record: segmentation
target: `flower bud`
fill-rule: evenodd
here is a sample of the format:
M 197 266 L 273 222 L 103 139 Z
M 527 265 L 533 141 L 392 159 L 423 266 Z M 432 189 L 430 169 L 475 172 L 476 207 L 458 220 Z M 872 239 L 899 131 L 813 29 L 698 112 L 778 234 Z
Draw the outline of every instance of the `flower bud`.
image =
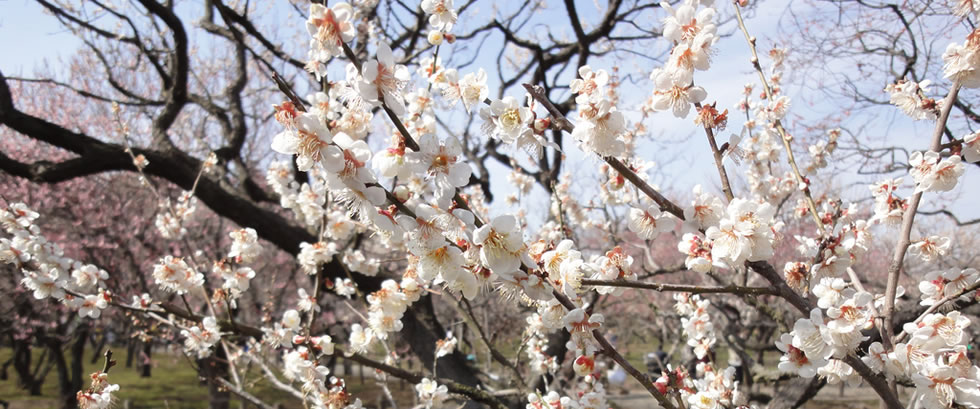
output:
M 593 358 L 589 356 L 582 355 L 577 358 L 574 362 L 574 370 L 577 375 L 581 376 L 585 376 L 590 374 L 594 372 L 595 366 L 595 362 Z
M 399 185 L 394 188 L 393 194 L 399 201 L 404 202 L 410 198 L 411 194 L 408 188 L 404 185 Z
M 544 132 L 549 127 L 551 122 L 550 118 L 544 118 L 542 119 L 536 119 L 534 122 L 534 131 L 539 134 Z
M 437 46 L 442 44 L 445 37 L 441 31 L 435 30 L 437 31 L 430 31 L 427 36 L 427 39 L 430 44 Z
M 445 40 L 449 43 L 451 44 L 455 42 L 456 41 L 456 37 L 454 34 L 446 33 L 444 35 Z

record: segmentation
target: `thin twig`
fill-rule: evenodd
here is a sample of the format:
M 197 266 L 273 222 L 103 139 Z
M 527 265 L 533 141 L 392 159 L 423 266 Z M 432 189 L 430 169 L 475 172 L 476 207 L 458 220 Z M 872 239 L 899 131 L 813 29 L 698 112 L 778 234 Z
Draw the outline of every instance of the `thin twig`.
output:
M 226 389 L 231 392 L 261 409 L 274 409 L 274 407 L 269 405 L 235 385 L 223 378 L 218 377 L 214 379 Z
M 816 225 L 822 236 L 826 235 L 826 230 L 818 213 L 815 202 L 811 194 L 809 187 L 809 181 L 802 176 L 796 163 L 794 154 L 790 144 L 790 137 L 782 125 L 780 120 L 776 119 L 773 123 L 783 143 L 783 147 L 787 154 L 787 160 L 790 165 L 797 182 L 799 186 L 803 186 L 802 191 L 805 197 L 809 211 Z M 758 56 L 756 46 L 756 38 L 749 34 L 741 14 L 741 8 L 736 0 L 735 5 L 736 17 L 739 27 L 749 45 L 752 56 L 751 62 L 759 76 L 762 85 L 768 101 L 773 101 L 773 95 L 772 90 L 767 80 Z
M 718 287 L 708 287 L 692 285 L 661 283 L 654 283 L 632 280 L 610 280 L 582 279 L 581 285 L 620 287 L 654 290 L 660 292 L 684 292 L 694 294 L 723 293 L 728 293 L 742 295 L 779 295 L 779 292 L 773 287 L 752 287 L 731 285 Z

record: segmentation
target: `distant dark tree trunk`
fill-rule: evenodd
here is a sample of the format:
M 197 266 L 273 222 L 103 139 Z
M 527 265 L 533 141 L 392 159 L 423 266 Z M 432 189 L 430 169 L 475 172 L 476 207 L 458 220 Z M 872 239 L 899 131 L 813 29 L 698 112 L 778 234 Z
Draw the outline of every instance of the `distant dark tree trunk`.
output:
M 151 355 L 152 353 L 152 341 L 142 341 L 142 352 L 140 355 L 140 376 L 146 378 L 151 377 L 152 365 Z
M 811 379 L 799 378 L 792 379 L 785 384 L 784 387 L 779 389 L 778 392 L 774 391 L 773 396 L 778 398 L 772 400 L 769 404 L 768 409 L 795 409 L 801 407 L 814 398 L 819 391 L 826 385 L 826 381 L 817 377 Z
M 103 333 L 101 337 L 94 334 L 92 338 L 94 348 L 90 362 L 92 365 L 100 361 L 103 357 L 103 352 L 105 348 L 108 338 L 107 334 Z
M 133 366 L 134 355 L 135 355 L 137 341 L 133 338 L 130 338 L 127 342 L 127 350 L 125 362 L 125 368 L 132 368 Z
M 82 389 L 84 351 L 90 329 L 88 326 L 83 325 L 76 328 L 76 340 L 69 350 L 70 366 L 62 351 L 63 341 L 59 336 L 45 337 L 44 340 L 56 364 L 59 384 L 59 409 L 77 409 L 76 393 Z
M 217 378 L 227 378 L 229 374 L 229 370 L 226 357 L 223 348 L 215 347 L 214 354 L 210 357 L 199 361 L 201 370 L 206 380 L 208 386 L 209 400 L 209 409 L 230 409 L 230 392 L 226 389 L 220 386 Z
M 31 396 L 37 396 L 41 395 L 43 382 L 43 377 L 38 377 L 38 371 L 32 369 L 32 357 L 30 340 L 16 340 L 11 337 L 13 349 L 12 364 L 18 376 L 18 381 L 21 387 L 27 390 Z M 39 368 L 46 358 L 46 353 L 41 356 L 37 365 Z

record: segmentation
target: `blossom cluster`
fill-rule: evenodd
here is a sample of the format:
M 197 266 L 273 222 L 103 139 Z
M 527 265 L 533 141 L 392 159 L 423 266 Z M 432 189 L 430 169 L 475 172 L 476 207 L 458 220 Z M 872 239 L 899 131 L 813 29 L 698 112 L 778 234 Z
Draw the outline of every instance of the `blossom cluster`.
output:
M 87 390 L 79 391 L 75 394 L 79 409 L 108 409 L 114 406 L 115 400 L 113 393 L 119 391 L 119 385 L 115 384 L 109 384 L 108 379 L 108 374 L 100 371 L 90 374 L 91 381 L 91 385 Z
M 22 203 L 14 203 L 5 208 L 0 208 L 0 224 L 10 237 L 0 237 L 0 262 L 13 265 L 24 275 L 20 281 L 22 285 L 32 292 L 34 298 L 40 300 L 52 298 L 78 311 L 80 317 L 98 318 L 112 299 L 112 293 L 104 289 L 105 281 L 109 279 L 109 273 L 93 265 L 87 265 L 64 255 L 64 251 L 57 243 L 49 241 L 42 235 L 40 227 L 36 224 L 39 214 Z
M 671 111 L 677 118 L 686 118 L 693 104 L 702 102 L 707 96 L 705 89 L 693 84 L 694 70 L 703 71 L 710 68 L 710 56 L 714 45 L 718 40 L 717 27 L 714 23 L 714 18 L 717 12 L 712 6 L 712 1 L 686 0 L 676 8 L 665 2 L 660 5 L 670 14 L 664 21 L 664 37 L 674 44 L 665 67 L 656 69 L 649 75 L 654 84 L 654 89 L 650 104 L 653 111 Z

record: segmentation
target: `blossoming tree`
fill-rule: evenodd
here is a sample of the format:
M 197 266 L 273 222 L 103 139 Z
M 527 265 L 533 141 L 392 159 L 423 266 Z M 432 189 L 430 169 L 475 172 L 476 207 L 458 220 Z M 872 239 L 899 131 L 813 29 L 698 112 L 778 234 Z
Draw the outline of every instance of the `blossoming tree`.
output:
M 980 274 L 967 264 L 919 273 L 908 290 L 900 284 L 909 264 L 946 258 L 958 237 L 938 232 L 913 238 L 918 207 L 937 193 L 962 188 L 965 163 L 980 160 L 977 133 L 942 142 L 957 96 L 976 86 L 980 47 L 975 32 L 946 49 L 942 79 L 951 84 L 944 100 L 928 99 L 926 81 L 898 81 L 888 87 L 892 103 L 912 118 L 935 122 L 928 145 L 909 147 L 908 182 L 893 178 L 874 183 L 865 198 L 845 203 L 819 171 L 833 161 L 842 131 L 830 128 L 806 146 L 792 136 L 790 99 L 781 88 L 787 50 L 774 49 L 763 62 L 743 15 L 749 2 L 680 1 L 673 4 L 614 0 L 587 18 L 571 0 L 556 11 L 535 3 L 477 13 L 477 1 L 425 0 L 416 5 L 369 2 L 295 5 L 297 33 L 276 33 L 285 23 L 257 17 L 257 7 L 213 1 L 176 6 L 147 0 L 119 6 L 95 1 L 76 6 L 39 0 L 39 4 L 82 37 L 88 49 L 78 58 L 101 66 L 101 72 L 72 81 L 0 76 L 0 121 L 10 136 L 63 149 L 62 156 L 40 159 L 5 151 L 0 158 L 5 175 L 48 185 L 124 170 L 159 202 L 147 222 L 167 244 L 145 269 L 152 284 L 138 290 L 121 285 L 111 264 L 82 258 L 48 235 L 29 198 L 2 197 L 0 259 L 17 271 L 19 285 L 39 303 L 58 303 L 94 325 L 115 325 L 100 319 L 106 309 L 171 329 L 188 358 L 210 362 L 198 368 L 211 387 L 211 407 L 228 407 L 228 392 L 260 408 L 270 405 L 247 389 L 254 372 L 311 408 L 358 408 L 366 404 L 327 363 L 339 355 L 373 370 L 388 399 L 387 381 L 398 378 L 416 385 L 415 405 L 433 407 L 452 401 L 495 407 L 609 408 L 600 360 L 609 360 L 662 408 L 754 407 L 767 401 L 805 403 L 823 384 L 864 383 L 889 407 L 980 407 L 980 374 L 968 351 L 970 318 L 963 310 L 974 303 Z M 718 178 L 673 193 L 652 184 L 652 157 L 643 149 L 658 115 L 685 118 L 704 138 Z M 733 120 L 699 79 L 713 74 L 712 57 L 723 42 L 750 50 L 745 66 L 759 75 L 732 108 L 743 119 L 739 133 L 723 144 L 718 137 Z M 660 344 L 691 351 L 689 363 L 671 356 L 650 374 L 631 364 L 609 334 L 637 315 L 677 331 L 659 331 Z M 90 105 L 95 125 L 70 124 L 23 100 L 57 88 Z M 649 79 L 639 108 L 625 104 L 624 68 L 596 68 L 657 47 L 665 54 L 638 70 Z M 111 356 L 102 370 L 64 405 L 105 409 L 121 391 L 108 378 Z M 205 236 L 190 225 L 197 216 L 232 221 L 221 252 L 203 251 Z M 496 169 L 509 168 L 507 202 L 544 196 L 544 205 L 509 211 L 492 202 Z M 558 15 L 570 27 L 564 37 L 525 28 Z M 806 379 L 803 391 L 765 389 L 781 376 Z M 764 372 L 766 350 L 780 351 L 775 376 L 745 376 L 744 372 Z M 291 254 L 288 262 L 271 262 L 270 245 Z M 643 308 L 609 304 L 654 296 Z M 499 46 L 495 69 L 484 51 L 488 42 Z M 583 167 L 599 183 L 590 188 L 581 185 Z M 886 279 L 880 284 L 867 279 L 876 268 Z M 196 216 L 199 201 L 214 213 Z M 886 266 L 876 260 L 887 251 L 892 261 Z

